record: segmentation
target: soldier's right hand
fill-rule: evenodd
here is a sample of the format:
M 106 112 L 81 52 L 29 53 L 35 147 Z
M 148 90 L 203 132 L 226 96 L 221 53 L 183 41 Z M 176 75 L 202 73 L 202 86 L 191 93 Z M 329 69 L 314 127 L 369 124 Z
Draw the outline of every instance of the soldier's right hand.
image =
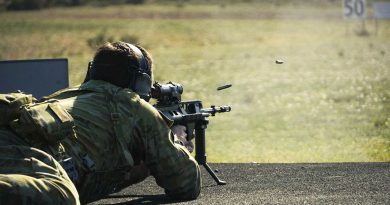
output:
M 172 127 L 171 128 L 171 129 L 174 135 L 174 143 L 176 143 L 182 145 L 187 148 L 187 150 L 191 153 L 192 153 L 194 146 L 191 140 L 187 140 L 187 138 L 186 127 L 182 125 L 176 125 Z

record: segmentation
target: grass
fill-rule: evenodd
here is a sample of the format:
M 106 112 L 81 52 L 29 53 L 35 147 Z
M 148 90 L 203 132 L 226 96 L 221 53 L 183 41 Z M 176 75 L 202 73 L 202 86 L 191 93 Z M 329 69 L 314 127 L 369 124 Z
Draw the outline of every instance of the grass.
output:
M 187 5 L 180 7 L 173 5 L 117 6 L 103 7 L 58 8 L 34 12 L 0 12 L 0 59 L 14 59 L 64 57 L 70 60 L 70 82 L 74 85 L 80 83 L 84 77 L 87 63 L 92 57 L 95 48 L 88 45 L 88 40 L 101 35 L 118 40 L 129 38 L 136 39 L 153 54 L 156 66 L 155 74 L 156 80 L 164 82 L 169 80 L 184 84 L 184 100 L 201 99 L 205 106 L 228 104 L 232 106 L 233 111 L 211 118 L 207 134 L 207 152 L 209 162 L 360 162 L 390 160 L 390 80 L 390 21 L 379 21 L 379 34 L 375 34 L 374 22 L 368 19 L 367 26 L 370 36 L 358 36 L 361 23 L 342 21 L 340 4 L 327 4 L 321 7 L 313 5 L 278 5 L 257 3 L 253 4 L 217 5 Z M 232 82 L 233 88 L 217 92 L 215 87 Z M 276 59 L 282 59 L 285 64 L 275 64 Z

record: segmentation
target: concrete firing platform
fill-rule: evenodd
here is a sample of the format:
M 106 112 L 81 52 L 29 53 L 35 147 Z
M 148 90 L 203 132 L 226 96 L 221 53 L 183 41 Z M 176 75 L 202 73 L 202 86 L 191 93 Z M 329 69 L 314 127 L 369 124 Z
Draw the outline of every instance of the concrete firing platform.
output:
M 235 163 L 231 164 L 210 164 L 211 168 L 220 170 L 217 174 L 223 180 L 227 181 L 226 185 L 217 185 L 202 166 L 202 190 L 201 194 L 197 200 L 181 202 L 173 201 L 165 196 L 163 190 L 155 184 L 154 178 L 150 177 L 141 183 L 129 187 L 104 199 L 91 203 L 92 204 L 226 204 L 338 204 L 390 204 L 390 163 L 329 163 L 307 164 L 246 164 Z

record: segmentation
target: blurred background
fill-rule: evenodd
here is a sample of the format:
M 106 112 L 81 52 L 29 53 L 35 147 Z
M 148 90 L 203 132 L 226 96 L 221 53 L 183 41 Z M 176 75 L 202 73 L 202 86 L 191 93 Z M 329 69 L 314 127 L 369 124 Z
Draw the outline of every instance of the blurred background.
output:
M 212 117 L 206 133 L 208 162 L 249 162 L 272 163 L 311 162 L 371 162 L 390 161 L 390 19 L 375 18 L 375 0 L 196 0 L 0 0 L 0 60 L 52 58 L 69 58 L 70 85 L 80 84 L 84 78 L 88 63 L 97 47 L 107 41 L 124 41 L 141 45 L 151 52 L 155 61 L 155 80 L 162 82 L 174 81 L 184 86 L 183 100 L 201 99 L 204 105 L 232 105 L 232 112 Z M 215 88 L 225 84 L 233 84 L 231 88 L 219 92 Z

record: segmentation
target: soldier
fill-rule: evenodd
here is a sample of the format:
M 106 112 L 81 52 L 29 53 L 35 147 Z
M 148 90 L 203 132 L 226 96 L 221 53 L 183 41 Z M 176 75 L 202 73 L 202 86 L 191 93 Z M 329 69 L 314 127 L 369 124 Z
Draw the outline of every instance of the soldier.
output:
M 42 102 L 29 104 L 22 107 L 17 119 L 1 127 L 0 132 L 0 204 L 77 204 L 90 202 L 143 180 L 150 174 L 156 179 L 157 184 L 163 188 L 169 197 L 186 200 L 197 198 L 200 192 L 200 173 L 199 166 L 185 147 L 179 144 L 193 145 L 186 141 L 185 127 L 181 126 L 170 129 L 171 122 L 165 118 L 152 106 L 147 101 L 149 100 L 153 77 L 152 73 L 153 63 L 150 54 L 141 47 L 121 42 L 104 44 L 99 48 L 90 64 L 85 82 L 77 87 L 61 90 L 44 98 Z M 179 140 L 180 144 L 173 143 Z

